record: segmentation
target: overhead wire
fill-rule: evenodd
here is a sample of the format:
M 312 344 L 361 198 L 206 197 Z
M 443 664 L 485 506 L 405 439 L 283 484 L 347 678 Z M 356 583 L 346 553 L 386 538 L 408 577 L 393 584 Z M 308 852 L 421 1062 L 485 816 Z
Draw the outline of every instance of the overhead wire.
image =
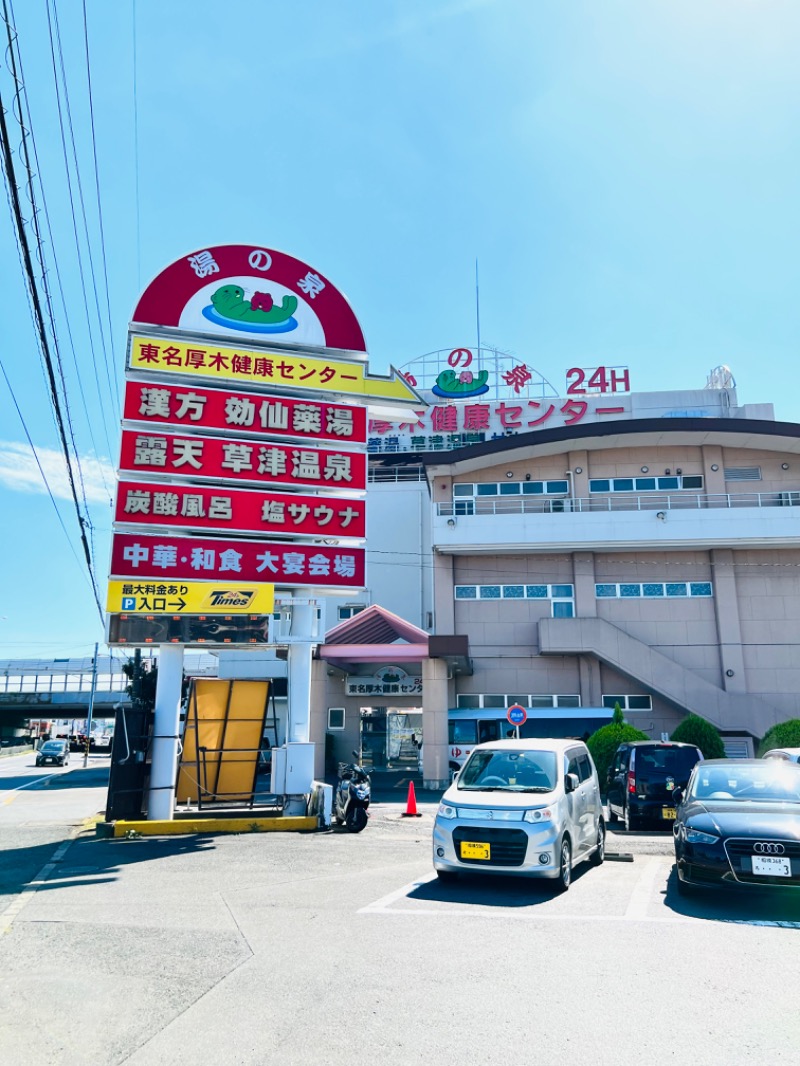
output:
M 51 56 L 61 139 L 81 286 L 86 318 L 89 341 L 94 367 L 100 362 L 94 342 L 93 318 L 90 313 L 86 277 L 75 209 L 75 203 L 68 159 L 64 114 L 72 152 L 72 161 L 84 234 L 89 274 L 105 375 L 112 411 L 118 407 L 119 398 L 111 382 L 110 360 L 101 312 L 84 196 L 72 118 L 72 114 L 57 13 L 54 3 L 52 22 L 50 15 L 50 0 L 46 2 Z M 109 453 L 113 453 L 105 415 L 106 409 L 102 394 L 99 374 L 95 374 L 98 397 Z M 58 71 L 61 75 L 61 91 L 59 91 Z M 55 39 L 52 33 L 55 26 Z
M 90 415 L 83 381 L 77 357 L 77 349 L 73 334 L 69 310 L 65 294 L 53 230 L 51 223 L 44 183 L 42 179 L 37 146 L 35 138 L 31 136 L 31 147 L 38 174 L 43 216 L 48 239 L 53 250 L 52 261 L 68 343 L 76 376 L 77 385 L 92 447 L 95 455 L 99 457 L 101 453 L 96 441 L 94 431 L 94 420 Z M 113 494 L 113 490 L 106 479 L 104 463 L 98 462 L 98 472 L 111 505 Z M 84 493 L 87 512 L 87 519 L 91 534 L 94 528 L 89 517 L 88 504 Z M 19 56 L 20 74 L 24 86 L 24 73 L 21 56 Z M 113 452 L 106 430 L 106 440 L 110 456 Z M 80 463 L 80 456 L 76 449 L 76 457 Z M 13 19 L 13 6 L 11 8 Z
M 42 289 L 46 298 L 43 307 L 33 263 L 33 257 L 22 211 L 16 173 L 6 120 L 6 110 L 0 93 L 0 153 L 8 187 L 14 226 L 23 261 L 25 279 L 29 289 L 35 329 L 44 363 L 57 425 L 58 435 L 64 457 L 71 494 L 79 527 L 81 540 L 95 600 L 99 613 L 103 617 L 94 569 L 92 554 L 87 533 L 87 521 L 81 510 L 65 416 L 66 402 L 63 409 L 57 381 L 57 369 L 63 382 L 63 374 L 56 342 L 52 351 L 45 322 L 45 306 L 50 316 L 51 327 L 54 331 L 52 304 L 44 270 L 43 244 L 37 218 L 36 199 L 33 184 L 33 174 L 28 147 L 29 131 L 25 125 L 22 112 L 22 83 L 17 71 L 15 49 L 16 31 L 10 18 L 8 0 L 2 0 L 8 43 L 9 67 L 16 88 L 17 116 L 22 133 L 21 154 L 27 177 L 28 192 L 32 210 L 31 226 L 35 235 L 37 253 L 43 266 Z
M 109 342 L 113 350 L 113 331 L 110 301 L 110 289 L 108 277 L 104 222 L 101 197 L 93 96 L 86 0 L 82 1 L 84 37 L 84 46 L 87 82 L 91 138 L 96 202 L 101 252 Z M 137 211 L 138 209 L 138 194 L 137 196 Z
M 2 360 L 0 357 L 0 371 L 4 379 L 27 440 L 29 444 L 44 484 L 56 514 L 59 523 L 67 539 L 69 546 L 84 579 L 89 580 L 67 529 L 33 441 L 29 430 Z

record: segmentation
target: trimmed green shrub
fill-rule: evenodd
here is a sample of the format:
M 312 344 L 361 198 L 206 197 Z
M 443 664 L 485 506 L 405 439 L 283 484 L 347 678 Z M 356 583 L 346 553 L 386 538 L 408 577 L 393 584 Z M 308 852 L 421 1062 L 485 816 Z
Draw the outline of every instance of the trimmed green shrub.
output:
M 784 722 L 776 724 L 765 735 L 758 750 L 759 757 L 772 748 L 800 747 L 800 719 L 791 719 Z
M 605 792 L 607 774 L 612 763 L 619 744 L 625 742 L 649 739 L 647 735 L 633 726 L 625 722 L 620 706 L 616 703 L 611 723 L 602 727 L 589 737 L 586 742 L 597 769 L 601 790 Z
M 720 734 L 716 727 L 706 720 L 698 715 L 690 714 L 678 725 L 671 735 L 671 740 L 677 743 L 684 743 L 693 744 L 700 749 L 705 759 L 726 758 L 723 742 Z

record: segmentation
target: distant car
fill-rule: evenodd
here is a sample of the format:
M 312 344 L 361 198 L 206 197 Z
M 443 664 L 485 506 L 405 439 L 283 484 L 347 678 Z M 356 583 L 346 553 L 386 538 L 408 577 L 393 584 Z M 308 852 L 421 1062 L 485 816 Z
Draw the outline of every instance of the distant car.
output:
M 623 820 L 626 830 L 635 830 L 647 823 L 658 823 L 662 826 L 671 825 L 675 817 L 675 809 L 672 797 L 674 789 L 685 789 L 694 766 L 703 759 L 701 750 L 693 745 L 668 742 L 637 741 L 620 744 L 607 777 L 607 802 L 609 822 Z
M 794 747 L 785 747 L 787 748 L 772 749 L 766 752 L 763 757 L 765 759 L 779 759 L 798 763 L 800 760 L 800 748 Z
M 582 742 L 559 739 L 501 740 L 476 746 L 456 779 L 442 796 L 433 828 L 433 864 L 440 881 L 454 881 L 462 872 L 551 879 L 556 891 L 563 892 L 570 887 L 573 866 L 586 858 L 596 865 L 603 863 L 605 852 L 605 830 L 598 777 L 588 749 Z
M 35 763 L 37 767 L 50 763 L 63 766 L 69 764 L 69 743 L 65 740 L 47 740 L 37 752 Z
M 674 842 L 679 891 L 684 894 L 696 887 L 767 887 L 800 888 L 800 765 L 781 759 L 706 760 L 696 766 L 685 793 L 678 795 L 679 804 L 674 829 Z

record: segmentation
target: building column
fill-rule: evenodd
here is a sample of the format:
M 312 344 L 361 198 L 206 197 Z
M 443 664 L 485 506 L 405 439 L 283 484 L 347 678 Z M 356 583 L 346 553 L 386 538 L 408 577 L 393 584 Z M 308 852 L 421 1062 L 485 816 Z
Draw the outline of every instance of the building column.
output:
M 711 551 L 713 594 L 723 687 L 728 692 L 747 692 L 747 686 L 743 653 L 739 608 L 734 568 L 734 555 L 731 549 L 717 549 Z
M 433 559 L 434 633 L 454 633 L 456 629 L 455 624 L 454 573 L 454 555 L 434 552 Z
M 422 661 L 423 715 L 423 784 L 426 789 L 442 790 L 448 787 L 450 779 L 448 749 L 448 674 L 446 660 L 429 658 Z
M 151 752 L 150 783 L 148 797 L 148 820 L 172 820 L 174 815 L 174 802 L 178 754 L 180 715 L 183 675 L 184 646 L 180 644 L 159 645 L 159 652 Z
M 594 554 L 590 552 L 577 552 L 572 555 L 573 569 L 573 580 L 575 588 L 575 611 L 576 617 L 596 617 L 597 611 L 595 588 L 595 577 Z
M 580 694 L 582 707 L 600 707 L 602 699 L 602 685 L 600 663 L 594 656 L 586 655 L 580 655 L 579 660 Z

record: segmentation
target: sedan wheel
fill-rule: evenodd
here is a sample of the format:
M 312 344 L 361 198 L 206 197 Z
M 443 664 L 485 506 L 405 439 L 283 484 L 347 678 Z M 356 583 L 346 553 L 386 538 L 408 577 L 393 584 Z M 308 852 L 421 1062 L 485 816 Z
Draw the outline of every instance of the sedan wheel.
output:
M 558 879 L 556 883 L 556 892 L 561 893 L 568 891 L 571 883 L 571 845 L 568 837 L 563 837 L 560 852 L 560 866 Z

